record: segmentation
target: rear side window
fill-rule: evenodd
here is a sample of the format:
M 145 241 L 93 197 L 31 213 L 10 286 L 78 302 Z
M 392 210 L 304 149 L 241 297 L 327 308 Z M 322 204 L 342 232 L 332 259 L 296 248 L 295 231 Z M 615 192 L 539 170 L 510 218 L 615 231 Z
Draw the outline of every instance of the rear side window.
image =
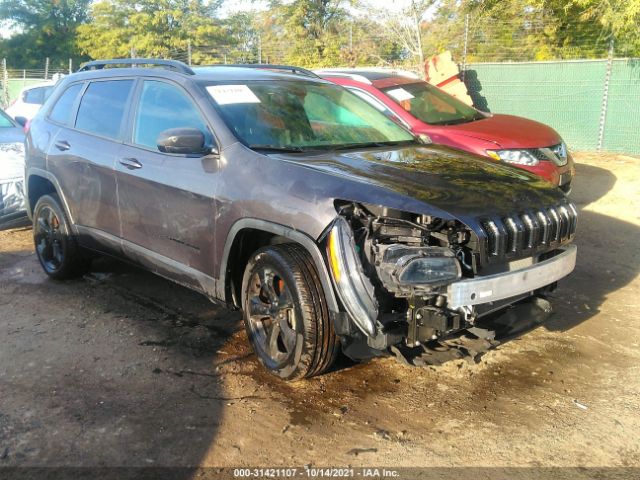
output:
M 134 143 L 143 146 L 153 149 L 157 149 L 157 140 L 160 133 L 168 129 L 184 127 L 197 128 L 204 134 L 207 141 L 211 140 L 206 125 L 193 101 L 179 88 L 163 82 L 155 81 L 144 81 L 143 88 L 135 118 Z
M 50 115 L 50 119 L 56 122 L 68 125 L 70 122 L 72 111 L 75 101 L 82 88 L 83 84 L 80 83 L 72 85 L 66 89 L 64 93 L 61 95 L 52 109 Z
M 83 95 L 79 108 L 75 126 L 79 129 L 84 131 L 109 138 L 117 138 L 123 118 L 129 96 L 133 86 L 134 80 L 110 80 L 91 83 Z
M 48 96 L 51 90 L 51 87 L 38 87 L 36 88 L 30 89 L 24 92 L 23 97 L 24 103 L 42 105 Z

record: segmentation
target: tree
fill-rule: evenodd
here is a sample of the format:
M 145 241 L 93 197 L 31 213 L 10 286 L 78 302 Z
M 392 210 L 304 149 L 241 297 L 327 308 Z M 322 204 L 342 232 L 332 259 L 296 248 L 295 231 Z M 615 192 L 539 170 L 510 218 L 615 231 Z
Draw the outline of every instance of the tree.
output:
M 341 51 L 345 45 L 344 33 L 348 16 L 343 6 L 344 0 L 294 0 L 288 4 L 279 0 L 275 0 L 271 2 L 269 11 L 265 19 L 278 33 L 279 39 L 271 37 L 280 44 L 280 49 L 286 51 L 284 60 L 290 63 L 306 66 L 330 66 L 339 63 L 341 58 Z M 284 39 L 286 44 L 281 44 Z
M 629 56 L 635 56 L 640 55 L 640 0 L 574 0 L 572 4 L 582 9 L 581 18 L 589 22 L 597 22 L 604 36 L 614 39 L 617 51 Z
M 78 28 L 78 44 L 81 50 L 93 58 L 127 57 L 131 55 L 165 58 L 179 58 L 185 61 L 189 43 L 196 45 L 212 45 L 223 40 L 223 29 L 215 22 L 214 15 L 218 4 L 206 4 L 201 0 L 139 0 L 135 2 L 124 0 L 103 0 L 93 5 L 91 13 L 92 21 Z M 202 51 L 197 51 L 193 63 L 201 63 L 210 57 Z
M 239 12 L 228 17 L 224 23 L 225 35 L 230 45 L 228 51 L 233 63 L 256 63 L 263 60 L 260 58 L 261 41 L 259 28 L 256 24 L 258 15 L 254 12 Z
M 377 9 L 377 16 L 381 24 L 385 29 L 390 37 L 403 47 L 404 50 L 411 56 L 417 59 L 418 64 L 422 66 L 425 62 L 423 43 L 423 26 L 427 13 L 436 6 L 437 0 L 405 0 L 402 8 L 396 13 L 390 14 L 387 8 Z
M 45 57 L 50 57 L 52 67 L 66 65 L 69 58 L 78 57 L 79 53 L 75 43 L 75 39 L 78 26 L 87 20 L 88 6 L 92 0 L 61 0 L 57 1 L 43 0 L 0 0 L 0 18 L 4 19 L 2 23 L 6 26 L 13 27 L 17 32 L 10 38 L 2 42 L 0 54 L 8 59 L 11 64 L 27 67 L 41 66 Z
M 429 44 L 434 33 L 442 38 L 457 39 L 446 43 L 446 47 L 460 54 L 463 46 L 465 15 L 469 17 L 468 57 L 469 61 L 512 61 L 581 58 L 601 58 L 606 55 L 608 48 L 608 36 L 599 24 L 585 16 L 585 8 L 578 5 L 579 0 L 570 1 L 562 0 L 513 0 L 506 2 L 499 0 L 446 0 L 439 7 L 429 26 Z

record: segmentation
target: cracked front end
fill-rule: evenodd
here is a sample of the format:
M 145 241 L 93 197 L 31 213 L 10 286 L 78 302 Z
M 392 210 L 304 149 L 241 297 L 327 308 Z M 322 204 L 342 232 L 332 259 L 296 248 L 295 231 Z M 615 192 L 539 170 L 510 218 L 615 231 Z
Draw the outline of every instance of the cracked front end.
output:
M 569 244 L 574 236 L 577 223 L 577 211 L 570 203 L 533 211 L 521 212 L 501 218 L 479 218 L 474 229 L 454 219 L 443 219 L 350 202 L 338 202 L 336 206 L 338 214 L 327 235 L 327 257 L 335 287 L 353 328 L 342 326 L 337 333 L 365 340 L 369 348 L 379 351 L 394 345 L 418 346 L 476 326 L 478 320 L 502 310 L 519 301 L 552 289 L 557 281 L 571 272 L 575 265 L 576 247 Z

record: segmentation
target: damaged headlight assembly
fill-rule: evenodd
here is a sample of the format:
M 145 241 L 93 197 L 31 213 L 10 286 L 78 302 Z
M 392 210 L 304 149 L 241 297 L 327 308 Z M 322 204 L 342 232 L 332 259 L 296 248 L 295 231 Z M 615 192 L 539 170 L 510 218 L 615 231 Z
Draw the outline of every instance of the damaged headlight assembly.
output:
M 434 246 L 411 246 L 398 243 L 377 245 L 374 266 L 379 280 L 387 291 L 398 297 L 430 294 L 442 287 L 460 279 L 462 274 L 460 264 L 453 251 L 449 248 Z M 362 331 L 369 336 L 375 336 L 379 311 L 374 285 L 364 271 L 351 226 L 345 218 L 338 217 L 329 231 L 327 246 L 327 253 L 331 272 L 339 296 L 349 316 Z
M 448 248 L 432 246 L 422 247 L 413 247 L 400 244 L 382 245 L 381 259 L 376 266 L 381 281 L 388 290 L 400 296 L 406 296 L 424 292 L 453 282 L 461 278 L 461 268 L 453 252 Z

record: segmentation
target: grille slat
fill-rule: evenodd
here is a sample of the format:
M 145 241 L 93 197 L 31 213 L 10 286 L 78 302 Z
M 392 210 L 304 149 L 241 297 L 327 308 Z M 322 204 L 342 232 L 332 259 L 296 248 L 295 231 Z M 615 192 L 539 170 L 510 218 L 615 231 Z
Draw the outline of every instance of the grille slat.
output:
M 577 211 L 574 205 L 570 203 L 569 205 L 569 209 L 571 220 L 570 229 L 571 235 L 572 237 L 575 233 L 577 225 L 577 215 L 578 217 Z
M 558 144 L 543 148 L 537 148 L 529 149 L 528 152 L 535 157 L 538 161 L 551 161 L 559 166 L 563 166 L 567 164 L 568 158 L 566 147 L 563 143 Z
M 544 245 L 548 245 L 550 242 L 551 225 L 551 221 L 546 212 L 542 211 L 542 210 L 537 212 L 538 219 L 540 220 L 542 227 L 542 232 L 541 243 Z
M 551 229 L 550 242 L 560 242 L 561 225 L 561 221 L 559 215 L 554 207 L 548 208 L 549 217 L 551 220 Z
M 535 217 L 528 213 L 524 213 L 521 217 L 527 233 L 526 242 L 525 244 L 527 249 L 533 248 L 538 244 L 538 240 L 540 231 L 540 227 Z
M 566 205 L 553 206 L 545 209 L 532 210 L 499 218 L 486 219 L 480 222 L 483 229 L 486 234 L 487 244 L 486 252 L 490 258 L 515 257 L 519 256 L 524 252 L 531 252 L 563 243 L 573 238 L 577 225 L 577 211 L 574 205 L 570 203 Z
M 571 220 L 568 209 L 564 206 L 560 206 L 558 210 L 559 210 L 560 216 L 562 220 L 562 226 L 561 239 L 562 241 L 567 240 L 570 236 L 570 232 Z

